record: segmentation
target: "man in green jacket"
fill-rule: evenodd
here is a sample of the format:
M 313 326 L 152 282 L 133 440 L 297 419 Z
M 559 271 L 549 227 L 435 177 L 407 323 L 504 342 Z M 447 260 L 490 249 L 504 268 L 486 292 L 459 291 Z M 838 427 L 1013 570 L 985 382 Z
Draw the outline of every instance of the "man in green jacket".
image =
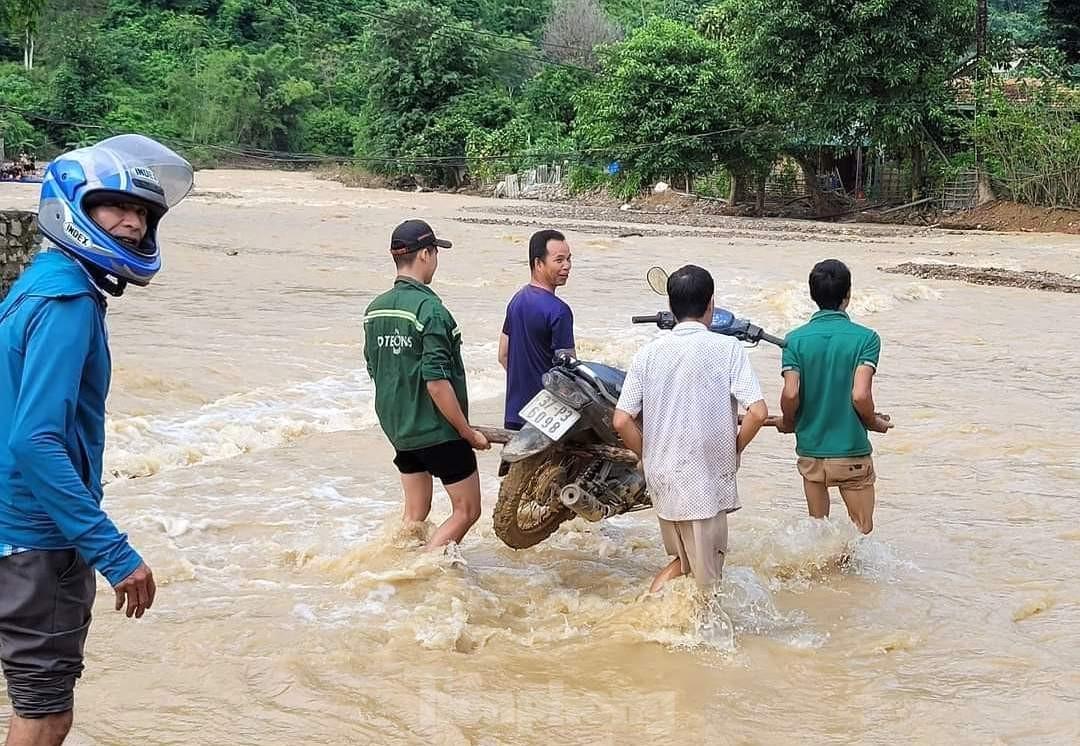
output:
M 426 548 L 432 550 L 462 539 L 481 514 L 481 495 L 475 450 L 491 448 L 485 436 L 469 425 L 466 377 L 461 354 L 461 332 L 452 316 L 429 286 L 438 267 L 439 250 L 452 247 L 450 242 L 437 238 L 430 226 L 421 220 L 408 220 L 397 227 L 392 236 L 390 250 L 398 272 L 393 288 L 376 298 L 367 308 L 364 320 L 366 366 L 376 390 L 375 406 L 380 425 L 397 452 L 394 462 L 400 472 L 405 498 L 405 521 L 426 522 L 431 506 L 434 476 L 441 480 L 452 502 L 452 515 L 432 534 Z

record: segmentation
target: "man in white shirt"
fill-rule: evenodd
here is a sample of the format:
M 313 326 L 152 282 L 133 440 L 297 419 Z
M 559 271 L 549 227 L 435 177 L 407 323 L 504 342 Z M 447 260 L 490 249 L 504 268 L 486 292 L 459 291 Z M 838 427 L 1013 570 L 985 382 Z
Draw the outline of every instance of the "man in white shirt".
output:
M 637 353 L 626 375 L 613 423 L 624 443 L 642 459 L 647 484 L 659 521 L 665 548 L 674 559 L 655 578 L 649 592 L 657 591 L 669 579 L 691 573 L 700 587 L 707 590 L 720 580 L 727 546 L 727 514 L 740 508 L 735 477 L 741 454 L 763 425 L 769 413 L 757 378 L 740 341 L 708 331 L 714 308 L 714 282 L 708 271 L 690 264 L 670 275 L 667 286 L 670 307 L 678 322 L 672 333 L 653 340 Z M 737 403 L 748 409 L 740 427 Z M 635 419 L 641 414 L 643 431 Z

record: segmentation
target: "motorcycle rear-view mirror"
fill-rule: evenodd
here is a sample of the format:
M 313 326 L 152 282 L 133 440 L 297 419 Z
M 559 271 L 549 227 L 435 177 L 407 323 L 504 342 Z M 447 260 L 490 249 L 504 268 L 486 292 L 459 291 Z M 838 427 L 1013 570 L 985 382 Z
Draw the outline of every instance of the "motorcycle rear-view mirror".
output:
M 654 266 L 648 270 L 646 277 L 648 284 L 653 291 L 660 295 L 667 296 L 667 291 L 668 273 L 662 268 L 658 266 Z

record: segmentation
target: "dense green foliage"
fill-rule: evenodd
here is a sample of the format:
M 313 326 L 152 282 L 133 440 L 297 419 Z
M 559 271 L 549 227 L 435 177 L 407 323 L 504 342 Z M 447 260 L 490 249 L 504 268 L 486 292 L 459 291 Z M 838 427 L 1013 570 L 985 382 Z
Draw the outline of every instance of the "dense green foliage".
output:
M 1080 0 L 1045 0 L 1044 10 L 1045 32 L 1046 38 L 1055 46 L 1063 52 L 1068 62 L 1075 66 L 1080 67 Z
M 658 179 L 700 178 L 711 185 L 762 176 L 780 153 L 792 155 L 812 171 L 812 154 L 823 146 L 844 149 L 861 142 L 919 159 L 948 139 L 962 144 L 991 130 L 956 117 L 954 79 L 973 53 L 973 1 L 962 0 L 5 0 L 0 9 L 0 132 L 9 153 L 25 148 L 46 157 L 63 148 L 124 130 L 160 137 L 200 161 L 246 157 L 269 161 L 347 161 L 373 171 L 447 185 L 495 180 L 503 173 L 541 163 L 568 163 L 578 184 L 612 183 L 627 193 Z M 1041 45 L 1056 46 L 1075 65 L 1078 0 L 989 0 L 997 60 L 1015 60 Z M 1060 54 L 1052 71 L 1042 64 L 1039 74 L 1063 75 Z
M 991 82 L 980 94 L 980 108 L 983 113 L 976 121 L 974 134 L 986 160 L 985 165 L 1004 195 L 1021 202 L 1051 206 L 1080 206 L 1080 91 L 1051 76 L 1024 80 L 1010 89 L 1009 96 L 1003 86 Z
M 1043 15 L 1044 0 L 988 0 L 990 12 L 990 31 L 1022 46 L 1031 46 L 1039 43 L 1046 37 L 1046 28 Z
M 768 167 L 779 150 L 776 127 L 770 124 L 780 118 L 767 105 L 747 94 L 730 65 L 725 64 L 723 50 L 690 27 L 676 21 L 657 18 L 642 26 L 623 43 L 604 51 L 600 77 L 581 92 L 575 130 L 581 142 L 593 152 L 601 152 L 620 163 L 620 182 L 629 194 L 658 179 L 690 174 L 707 173 L 720 164 L 736 174 Z
M 949 0 L 805 0 L 796 4 L 786 0 L 723 0 L 716 8 L 719 19 L 712 22 L 718 29 L 712 32 L 732 53 L 741 78 L 764 96 L 771 92 L 781 97 L 801 136 L 815 144 L 846 136 L 850 145 L 867 135 L 877 142 L 905 144 L 922 136 L 922 131 L 945 103 L 946 90 L 944 85 L 971 42 L 966 33 L 973 23 L 969 4 Z

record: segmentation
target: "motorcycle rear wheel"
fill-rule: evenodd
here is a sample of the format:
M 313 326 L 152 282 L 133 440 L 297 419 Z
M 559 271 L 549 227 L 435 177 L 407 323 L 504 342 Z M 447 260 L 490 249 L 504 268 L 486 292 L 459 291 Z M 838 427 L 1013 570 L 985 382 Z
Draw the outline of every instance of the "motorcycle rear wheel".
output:
M 559 501 L 558 493 L 567 480 L 567 471 L 559 456 L 550 452 L 536 455 L 511 465 L 509 472 L 502 482 L 493 517 L 495 534 L 508 546 L 515 549 L 528 548 L 540 543 L 557 530 L 558 526 L 576 515 Z

